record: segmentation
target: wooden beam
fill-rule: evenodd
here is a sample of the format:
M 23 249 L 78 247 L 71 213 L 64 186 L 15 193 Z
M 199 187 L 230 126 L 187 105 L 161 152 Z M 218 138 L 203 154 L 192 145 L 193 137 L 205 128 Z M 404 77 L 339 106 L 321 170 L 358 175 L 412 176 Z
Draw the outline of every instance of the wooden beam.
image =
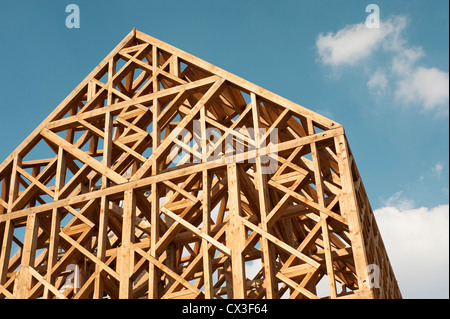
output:
M 273 243 L 282 249 L 294 256 L 316 268 L 319 268 L 321 265 L 317 262 L 308 256 L 296 250 L 279 239 L 263 230 L 249 221 L 245 220 L 246 219 L 241 218 L 242 221 L 245 226 L 258 233 L 262 236 L 264 236 Z
M 127 190 L 124 195 L 124 209 L 122 229 L 122 240 L 118 258 L 119 266 L 120 283 L 119 294 L 119 299 L 132 299 L 132 281 L 130 280 L 134 267 L 134 255 L 135 229 L 136 207 L 136 196 L 133 190 Z
M 277 299 L 278 290 L 277 283 L 274 276 L 275 274 L 275 267 L 274 263 L 275 259 L 273 248 L 266 237 L 262 236 L 261 239 L 261 248 L 263 256 L 264 276 L 264 281 L 266 296 L 269 299 Z M 267 172 L 263 172 L 263 167 L 261 161 L 261 155 L 256 156 L 256 176 L 255 176 L 259 202 L 259 208 L 261 216 L 261 227 L 266 232 L 270 232 L 268 225 L 268 217 L 270 210 L 269 206 L 270 200 L 267 186 Z M 251 92 L 251 100 L 255 141 L 257 146 L 261 145 L 262 132 L 261 127 L 260 115 L 258 103 L 255 94 Z
M 41 133 L 41 134 L 57 145 L 63 148 L 64 150 L 92 168 L 99 173 L 106 176 L 117 184 L 126 183 L 128 180 L 112 170 L 103 164 L 94 159 L 88 155 L 83 151 L 75 147 L 56 134 L 47 129 L 44 128 Z
M 51 226 L 49 240 L 48 262 L 47 267 L 47 274 L 45 277 L 46 282 L 50 284 L 50 285 L 54 285 L 54 276 L 52 276 L 52 269 L 57 262 L 58 255 L 59 239 L 58 232 L 59 234 L 60 228 L 61 215 L 58 208 L 54 208 L 52 211 L 51 220 Z M 65 182 L 66 174 L 66 156 L 64 150 L 59 146 L 58 155 L 58 161 L 56 174 L 55 189 L 55 196 L 54 200 L 58 200 L 60 190 L 62 189 Z M 53 291 L 49 286 L 44 284 L 44 298 L 50 298 Z
M 154 259 L 158 260 L 157 251 L 157 244 L 160 238 L 159 232 L 160 218 L 160 199 L 158 185 L 155 183 L 151 185 L 151 222 L 151 241 L 150 256 Z M 158 290 L 159 284 L 159 273 L 157 267 L 154 263 L 150 263 L 149 268 L 149 278 L 148 299 L 157 299 L 159 294 Z M 158 166 L 154 166 L 154 170 L 155 172 Z
M 182 218 L 181 218 L 177 215 L 164 207 L 161 207 L 161 211 L 175 221 L 179 222 L 182 225 L 187 229 L 191 231 L 198 236 L 212 244 L 220 251 L 226 255 L 231 255 L 231 253 L 230 249 L 219 242 L 210 236 L 206 234 L 205 234 L 200 230 Z
M 210 196 L 211 184 L 211 180 L 207 170 L 202 171 L 202 190 L 203 198 L 202 213 L 203 227 L 202 231 L 206 236 L 210 236 L 211 226 L 211 200 Z M 206 299 L 214 299 L 213 282 L 213 278 L 212 276 L 213 272 L 211 260 L 212 257 L 209 250 L 209 242 L 207 238 L 202 238 L 202 245 L 203 267 L 203 274 L 205 291 L 204 293 Z
M 153 153 L 130 180 L 133 181 L 143 178 L 147 173 L 151 167 L 155 160 L 159 155 L 165 151 L 166 147 L 168 147 L 183 129 L 188 123 L 192 121 L 201 108 L 220 93 L 220 89 L 225 81 L 220 79 L 215 82 L 205 94 L 197 103 L 194 107 L 189 115 L 185 117 L 161 144 L 156 150 L 153 150 Z
M 21 262 L 21 267 L 18 274 L 15 285 L 14 290 L 14 295 L 19 299 L 27 299 L 31 288 L 31 279 L 29 271 L 30 268 L 34 267 L 34 263 L 36 254 L 37 236 L 39 226 L 37 214 L 33 214 L 28 216 L 26 228 L 25 233 L 24 244 Z
M 283 282 L 284 282 L 294 289 L 301 293 L 303 295 L 310 299 L 319 299 L 316 295 L 312 293 L 308 290 L 289 278 L 281 273 L 277 273 L 276 276 Z
M 330 296 L 334 300 L 337 296 L 334 268 L 333 264 L 333 260 L 331 254 L 331 247 L 330 238 L 327 220 L 328 215 L 324 212 L 320 211 L 321 221 L 322 227 L 322 232 L 325 254 L 327 275 L 329 284 Z M 319 206 L 325 207 L 323 187 L 322 174 L 320 167 L 320 160 L 318 151 L 316 143 L 311 143 L 311 153 L 313 161 L 315 181 Z
M 355 262 L 356 274 L 360 291 L 365 294 L 373 295 L 366 283 L 368 274 L 367 273 L 367 268 L 368 264 L 364 240 L 362 234 L 362 224 L 360 218 L 360 214 L 356 200 L 356 194 L 353 182 L 353 176 L 350 161 L 350 156 L 346 139 L 344 135 L 335 137 L 336 154 L 339 160 L 339 170 L 342 183 L 342 190 L 339 199 L 341 209 L 344 213 L 348 221 L 351 241 L 351 245 Z
M 39 139 L 39 134 L 46 125 L 52 121 L 64 115 L 68 111 L 67 106 L 70 106 L 70 102 L 81 93 L 89 81 L 97 75 L 108 64 L 110 59 L 116 55 L 119 51 L 131 41 L 133 40 L 134 36 L 131 31 L 100 63 L 57 107 L 12 153 L 0 166 L 0 172 L 3 172 L 4 168 L 10 165 L 16 156 L 20 155 L 24 156 L 27 151 L 29 146 L 34 144 L 37 139 Z
M 105 113 L 111 112 L 115 116 L 125 109 L 131 106 L 141 104 L 145 104 L 156 99 L 168 98 L 173 97 L 183 91 L 197 90 L 198 89 L 209 86 L 219 79 L 215 76 L 214 76 L 171 88 L 134 99 L 113 104 L 112 105 L 89 111 L 70 117 L 54 121 L 46 125 L 45 128 L 60 131 L 69 128 L 82 119 L 85 120 L 94 120 L 103 117 Z
M 11 220 L 7 220 L 4 224 L 3 237 L 1 249 L 0 254 L 0 285 L 2 285 L 7 281 L 8 268 L 9 260 L 11 252 L 12 243 L 14 231 L 14 225 Z
M 248 92 L 252 92 L 265 99 L 288 108 L 294 112 L 309 117 L 327 127 L 331 128 L 339 126 L 339 124 L 324 117 L 308 109 L 279 96 L 245 80 L 194 56 L 172 46 L 139 31 L 136 31 L 136 37 L 160 48 L 168 52 L 177 56 L 181 59 L 187 61 L 208 72 L 210 72 L 230 82 Z
M 160 261 L 148 254 L 140 248 L 135 246 L 135 251 L 150 262 L 150 263 L 154 265 L 162 271 L 170 276 L 178 282 L 187 288 L 193 293 L 197 296 L 201 294 L 202 294 L 202 292 L 183 278 L 162 263 Z
M 120 275 L 115 271 L 102 262 L 95 256 L 84 247 L 77 242 L 68 235 L 66 235 L 62 230 L 59 235 L 62 238 L 72 245 L 74 249 L 78 250 L 84 255 L 102 268 L 103 271 L 105 271 L 115 279 L 120 281 Z
M 227 170 L 228 184 L 230 219 L 228 227 L 227 240 L 228 238 L 231 254 L 233 289 L 233 298 L 238 299 L 242 299 L 246 298 L 246 286 L 244 260 L 242 252 L 245 247 L 245 230 L 241 221 L 241 207 L 239 183 L 238 172 L 236 163 L 227 165 Z
M 101 197 L 100 211 L 98 221 L 98 236 L 97 257 L 101 262 L 105 262 L 106 258 L 106 250 L 108 238 L 107 237 L 109 210 L 109 202 L 106 196 Z M 112 145 L 113 123 L 113 115 L 109 112 L 105 114 L 105 121 L 104 146 L 103 159 L 102 163 L 107 167 L 111 167 L 112 159 Z M 93 292 L 94 299 L 103 299 L 103 278 L 101 274 L 101 266 L 96 265 L 95 281 L 94 286 L 94 294 Z M 102 188 L 106 188 L 110 186 L 109 180 L 106 176 L 102 176 Z M 109 68 L 109 78 L 111 81 L 112 75 L 112 70 L 113 66 L 111 61 Z

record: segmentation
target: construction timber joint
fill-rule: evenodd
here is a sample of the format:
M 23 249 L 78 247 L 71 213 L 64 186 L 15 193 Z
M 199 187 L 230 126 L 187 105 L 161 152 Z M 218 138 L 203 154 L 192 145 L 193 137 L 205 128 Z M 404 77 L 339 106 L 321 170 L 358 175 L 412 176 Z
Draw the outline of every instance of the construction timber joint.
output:
M 314 299 L 320 298 L 402 298 L 398 286 L 343 128 L 340 124 L 225 71 L 196 57 L 133 29 L 118 45 L 31 134 L 0 166 L 0 298 L 96 298 L 148 298 L 152 299 L 191 298 L 268 298 Z M 376 266 L 376 276 L 372 279 L 371 266 Z M 319 291 L 318 286 L 328 287 L 326 293 Z

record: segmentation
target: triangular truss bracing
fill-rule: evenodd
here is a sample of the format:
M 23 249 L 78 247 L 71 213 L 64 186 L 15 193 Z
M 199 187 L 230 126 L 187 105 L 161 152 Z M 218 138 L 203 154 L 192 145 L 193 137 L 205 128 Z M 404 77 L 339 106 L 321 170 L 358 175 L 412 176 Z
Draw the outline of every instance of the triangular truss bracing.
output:
M 184 52 L 134 29 L 0 166 L 0 298 L 282 298 L 305 299 L 325 297 L 336 298 L 402 298 L 365 191 L 341 125 Z

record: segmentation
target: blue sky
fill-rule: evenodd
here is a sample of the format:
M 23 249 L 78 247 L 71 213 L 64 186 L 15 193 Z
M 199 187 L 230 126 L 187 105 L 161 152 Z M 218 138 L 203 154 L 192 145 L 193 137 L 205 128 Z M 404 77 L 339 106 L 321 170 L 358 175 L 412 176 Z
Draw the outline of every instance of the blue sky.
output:
M 379 216 L 380 227 L 386 234 L 385 243 L 391 251 L 403 251 L 403 258 L 391 257 L 396 272 L 406 269 L 417 250 L 391 243 L 422 236 L 420 244 L 442 242 L 436 251 L 425 250 L 423 254 L 430 254 L 432 269 L 419 263 L 422 271 L 436 272 L 419 288 L 414 288 L 414 273 L 404 277 L 398 275 L 405 297 L 448 297 L 449 111 L 448 89 L 449 67 L 449 3 L 443 0 L 425 1 L 358 1 L 354 0 L 326 1 L 207 0 L 155 1 L 47 1 L 5 1 L 0 12 L 0 57 L 1 61 L 0 94 L 0 161 L 7 157 L 32 131 L 115 46 L 133 27 L 216 65 L 295 102 L 330 117 L 344 126 L 373 208 Z M 78 4 L 81 14 L 81 26 L 78 30 L 65 28 L 66 6 L 71 3 Z M 367 15 L 365 8 L 372 2 L 380 7 L 381 26 L 378 30 L 363 28 Z M 410 230 L 419 225 L 426 225 L 430 230 L 421 234 L 395 231 L 393 225 Z M 441 239 L 435 237 L 437 233 L 446 235 Z M 446 277 L 447 284 L 440 283 Z

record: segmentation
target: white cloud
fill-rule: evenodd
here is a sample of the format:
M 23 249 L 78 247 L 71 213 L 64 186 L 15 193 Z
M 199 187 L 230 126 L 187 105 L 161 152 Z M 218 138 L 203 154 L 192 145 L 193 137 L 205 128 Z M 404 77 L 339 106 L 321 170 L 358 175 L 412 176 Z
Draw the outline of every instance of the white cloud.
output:
M 386 35 L 381 29 L 369 29 L 362 23 L 348 26 L 334 34 L 329 32 L 327 35 L 320 34 L 317 40 L 316 44 L 321 61 L 325 64 L 337 65 L 342 64 L 353 64 L 363 57 L 369 56 L 377 46 L 382 38 Z
M 413 208 L 414 206 L 414 201 L 410 199 L 404 197 L 402 191 L 399 191 L 390 197 L 385 201 L 383 203 L 385 207 L 396 207 L 400 209 L 401 210 L 409 210 Z
M 435 164 L 432 169 L 432 172 L 438 176 L 440 179 L 441 174 L 443 170 L 444 166 L 442 162 L 439 162 Z
M 414 71 L 414 64 L 426 55 L 421 47 L 410 47 L 410 48 L 397 44 L 398 45 L 392 46 L 390 50 L 394 53 L 391 64 L 391 72 L 395 75 L 399 77 L 406 77 L 411 75 Z
M 386 74 L 380 69 L 373 74 L 367 83 L 367 85 L 370 91 L 374 94 L 379 95 L 383 95 L 385 92 L 388 86 L 389 81 L 388 80 Z
M 363 58 L 376 57 L 376 53 L 382 53 L 388 57 L 389 63 L 376 67 L 376 71 L 370 72 L 370 77 L 367 83 L 367 87 L 372 94 L 379 95 L 384 95 L 389 92 L 388 88 L 392 87 L 395 98 L 401 105 L 421 107 L 424 111 L 432 110 L 442 114 L 448 114 L 449 90 L 449 73 L 433 67 L 426 67 L 417 65 L 421 58 L 425 57 L 425 53 L 422 47 L 409 45 L 404 35 L 408 22 L 405 16 L 396 16 L 381 22 L 380 29 L 370 29 L 363 23 L 348 25 L 335 33 L 319 34 L 316 43 L 319 61 L 325 65 L 337 66 L 350 65 L 357 65 Z M 372 61 L 378 62 L 379 58 Z
M 363 23 L 348 25 L 341 30 L 335 33 L 319 34 L 316 43 L 320 59 L 322 63 L 336 66 L 344 64 L 354 64 L 358 62 L 363 58 L 371 55 L 383 44 L 386 50 L 391 50 L 402 45 L 402 39 L 399 35 L 406 25 L 406 19 L 403 17 L 396 17 L 396 18 L 385 21 L 380 28 L 369 28 Z M 388 41 L 382 41 L 387 38 L 391 39 Z
M 375 216 L 394 271 L 404 298 L 449 298 L 449 205 L 442 205 L 432 208 L 411 208 L 387 206 L 374 211 Z M 400 196 L 394 195 L 394 199 Z
M 396 91 L 396 97 L 404 101 L 404 103 L 414 103 L 419 102 L 423 105 L 423 109 L 426 110 L 436 109 L 440 110 L 445 107 L 448 111 L 449 91 L 449 73 L 435 68 L 427 68 L 419 67 L 409 76 L 407 76 L 398 82 L 398 87 Z
M 435 110 L 440 113 L 448 111 L 449 89 L 449 73 L 435 68 L 430 68 L 418 66 L 418 61 L 426 55 L 422 47 L 407 46 L 406 40 L 402 39 L 401 34 L 398 34 L 399 39 L 396 44 L 386 45 L 393 54 L 391 65 L 390 67 L 391 75 L 395 83 L 395 96 L 398 101 L 405 105 L 421 106 L 424 111 Z

